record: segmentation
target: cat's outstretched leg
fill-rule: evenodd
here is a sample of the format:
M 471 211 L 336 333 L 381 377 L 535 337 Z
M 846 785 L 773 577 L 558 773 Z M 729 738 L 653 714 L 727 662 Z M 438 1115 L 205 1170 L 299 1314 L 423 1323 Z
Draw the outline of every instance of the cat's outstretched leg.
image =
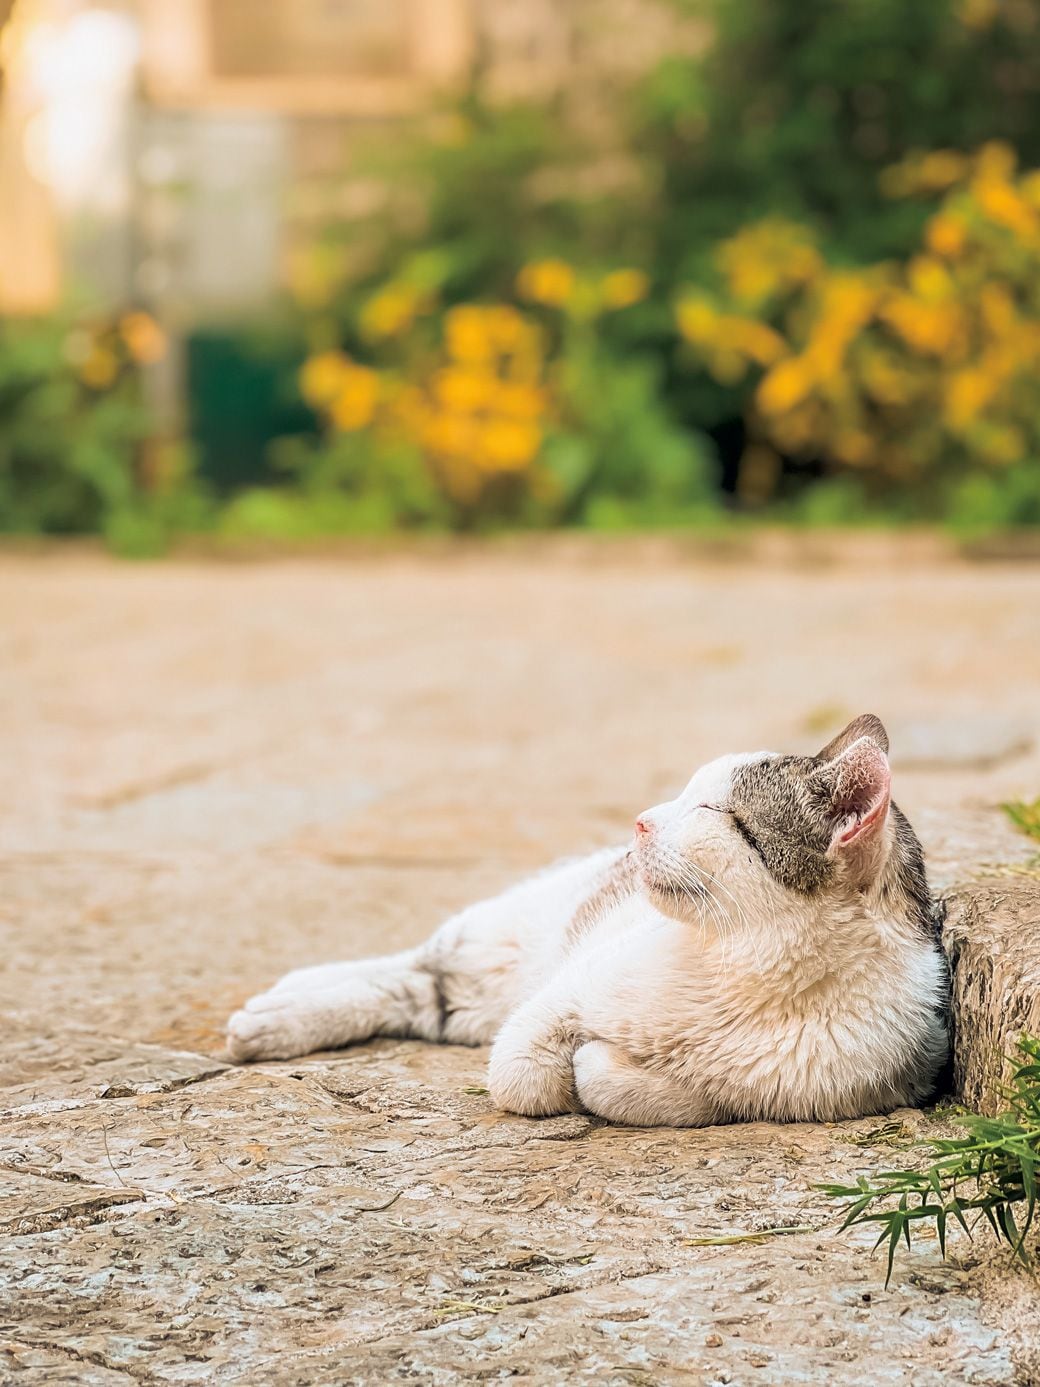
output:
M 601 1040 L 594 1040 L 581 1045 L 573 1054 L 573 1071 L 575 1090 L 581 1105 L 590 1112 L 611 1122 L 637 1126 L 704 1126 L 718 1120 L 720 1114 L 687 1087 L 666 1076 L 657 1074 L 638 1064 L 617 1047 Z
M 366 1040 L 377 1034 L 404 1036 L 430 1040 L 443 1040 L 446 1016 L 443 974 L 420 948 L 387 957 L 297 970 L 285 976 L 271 990 L 250 999 L 228 1022 L 228 1049 L 236 1061 L 290 1058 Z
M 602 887 L 626 851 L 611 850 L 559 866 L 451 917 L 420 948 L 384 958 L 309 968 L 290 973 L 267 992 L 250 1000 L 228 1023 L 228 1046 L 235 1060 L 291 1058 L 317 1050 L 357 1043 L 378 1034 L 473 1045 L 490 1042 L 507 1016 L 530 989 L 540 970 L 549 968 L 565 950 L 567 928 L 579 906 Z

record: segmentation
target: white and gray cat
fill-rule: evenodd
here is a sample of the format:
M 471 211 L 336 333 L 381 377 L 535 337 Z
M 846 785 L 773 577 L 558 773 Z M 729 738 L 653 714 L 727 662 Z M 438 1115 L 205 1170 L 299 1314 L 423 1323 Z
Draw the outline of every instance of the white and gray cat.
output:
M 722 757 L 699 770 L 679 797 L 639 816 L 632 845 L 559 865 L 449 919 L 425 944 L 395 956 L 295 970 L 230 1018 L 229 1049 L 236 1060 L 286 1058 L 387 1035 L 469 1045 L 493 1042 L 488 1079 L 492 1101 L 502 1109 L 537 1117 L 582 1108 L 612 1121 L 642 1125 L 695 1125 L 749 1119 L 832 1120 L 882 1112 L 927 1097 L 946 1056 L 946 974 L 918 840 L 891 798 L 887 734 L 877 717 L 860 716 L 814 758 L 760 752 Z

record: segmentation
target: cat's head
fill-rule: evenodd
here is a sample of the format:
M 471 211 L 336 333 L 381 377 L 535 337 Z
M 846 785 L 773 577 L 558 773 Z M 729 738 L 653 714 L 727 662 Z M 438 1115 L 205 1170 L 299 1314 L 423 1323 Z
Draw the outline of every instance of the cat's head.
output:
M 878 718 L 867 713 L 855 719 L 816 756 L 791 756 L 765 752 L 723 757 L 699 769 L 679 798 L 641 814 L 636 824 L 636 856 L 645 885 L 659 909 L 680 918 L 722 912 L 731 919 L 753 907 L 757 913 L 792 914 L 810 904 L 835 905 L 867 897 L 907 914 L 924 928 L 929 928 L 930 906 L 920 846 L 907 821 L 891 802 L 887 733 Z

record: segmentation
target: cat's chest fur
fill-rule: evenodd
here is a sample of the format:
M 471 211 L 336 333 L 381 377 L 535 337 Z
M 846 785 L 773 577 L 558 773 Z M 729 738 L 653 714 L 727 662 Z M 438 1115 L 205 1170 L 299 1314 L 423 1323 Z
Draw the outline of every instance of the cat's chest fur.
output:
M 895 921 L 839 911 L 809 935 L 820 942 L 812 949 L 761 933 L 724 935 L 715 927 L 701 928 L 666 917 L 638 892 L 612 906 L 569 950 L 569 966 L 581 980 L 578 1031 L 582 1038 L 608 1041 L 647 1069 L 705 1092 L 726 1116 L 797 1120 L 825 1114 L 838 1118 L 863 1109 L 910 1101 L 907 1077 L 924 1036 L 938 1053 L 946 1041 L 937 1003 L 945 985 L 945 965 L 936 946 Z

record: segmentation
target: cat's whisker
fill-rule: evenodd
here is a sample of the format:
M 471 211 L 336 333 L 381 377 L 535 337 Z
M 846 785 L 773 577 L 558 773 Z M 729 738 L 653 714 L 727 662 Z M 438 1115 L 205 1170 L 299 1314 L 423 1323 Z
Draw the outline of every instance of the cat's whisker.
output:
M 717 876 L 698 865 L 697 869 L 707 880 L 732 901 L 737 912 L 738 922 L 743 928 L 755 954 L 760 971 L 764 970 L 764 963 L 759 946 L 757 932 L 754 928 L 745 908 L 737 897 Z M 775 911 L 773 911 L 773 923 L 775 928 Z
M 686 896 L 707 913 L 714 924 L 719 941 L 721 970 L 726 973 L 729 968 L 728 946 L 733 942 L 732 923 L 722 905 L 707 888 L 704 878 L 708 875 L 697 864 L 677 858 L 670 857 L 666 864 L 671 880 L 682 888 Z

